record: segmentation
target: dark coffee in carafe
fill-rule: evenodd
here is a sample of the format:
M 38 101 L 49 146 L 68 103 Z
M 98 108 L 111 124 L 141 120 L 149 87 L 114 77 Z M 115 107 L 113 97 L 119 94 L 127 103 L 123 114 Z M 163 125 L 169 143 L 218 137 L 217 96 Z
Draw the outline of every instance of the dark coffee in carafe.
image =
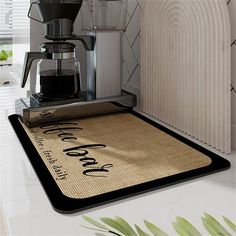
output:
M 78 80 L 79 82 L 79 74 L 72 70 L 64 70 L 58 73 L 56 70 L 48 70 L 40 72 L 40 92 L 43 97 L 51 99 L 62 99 L 67 98 L 74 97 L 80 88 L 78 87 L 79 85 Z

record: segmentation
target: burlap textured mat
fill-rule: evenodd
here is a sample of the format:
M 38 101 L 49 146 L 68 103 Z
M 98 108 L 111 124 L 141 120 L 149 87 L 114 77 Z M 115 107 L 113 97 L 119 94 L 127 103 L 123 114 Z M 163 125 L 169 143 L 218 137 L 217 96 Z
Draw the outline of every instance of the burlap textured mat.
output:
M 125 196 L 126 195 L 133 194 L 153 188 L 167 185 L 215 171 L 229 167 L 229 163 L 223 159 L 208 151 L 204 152 L 198 145 L 196 150 L 196 145 L 182 138 L 168 130 L 142 117 L 129 113 L 120 113 L 75 120 L 55 122 L 51 124 L 45 124 L 35 128 L 28 128 L 19 121 L 18 117 L 10 117 L 10 120 L 18 135 L 21 141 L 26 138 L 28 142 L 23 145 L 35 169 L 39 168 L 41 170 L 36 171 L 42 183 L 46 181 L 52 185 L 56 185 L 58 193 L 63 196 L 68 205 L 62 203 L 63 207 L 54 205 L 55 197 L 52 192 L 48 195 L 56 209 L 64 212 L 68 211 L 70 212 Z M 50 179 L 45 179 L 45 176 L 41 177 L 46 171 Z M 27 149 L 33 149 L 34 153 L 28 153 Z M 44 186 L 48 194 L 50 187 Z M 18 127 L 16 128 L 14 124 L 18 120 Z M 37 158 L 38 166 L 33 160 Z M 78 201 L 73 208 L 72 203 Z M 17 129 L 21 129 L 21 135 Z M 21 136 L 24 131 L 25 137 Z M 216 165 L 212 162 L 218 161 Z

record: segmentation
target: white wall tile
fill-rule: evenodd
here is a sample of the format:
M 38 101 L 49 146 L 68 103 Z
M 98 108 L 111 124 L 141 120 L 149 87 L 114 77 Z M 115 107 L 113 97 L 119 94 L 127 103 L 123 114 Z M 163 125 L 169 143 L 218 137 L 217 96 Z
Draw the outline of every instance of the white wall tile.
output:
M 137 82 L 136 84 L 135 80 L 139 80 L 140 76 L 139 74 L 139 70 L 135 71 L 140 62 L 140 39 L 139 34 L 140 30 L 141 10 L 141 5 L 143 0 L 128 0 L 128 8 L 127 27 L 126 31 L 123 35 L 122 42 L 122 59 L 123 63 L 122 68 L 122 81 L 125 89 L 133 93 L 132 88 L 136 91 L 140 89 L 140 87 L 137 88 L 137 87 L 139 83 Z
M 134 11 L 137 6 L 138 3 L 137 0 L 128 0 L 128 5 L 127 10 L 130 17 L 131 17 Z
M 129 86 L 139 89 L 140 87 L 140 68 L 141 67 L 137 66 L 134 72 L 131 76 L 128 83 L 129 83 Z
M 235 39 L 236 37 L 236 29 L 234 21 L 235 23 L 236 21 L 236 2 L 235 0 L 231 0 L 228 6 L 230 15 L 231 25 L 232 25 L 231 30 L 231 35 L 232 39 Z
M 138 3 L 141 8 L 143 7 L 144 0 L 138 0 Z
M 137 60 L 138 64 L 140 64 L 140 35 L 138 35 L 132 47 L 133 52 Z
M 123 59 L 125 62 L 127 66 L 129 73 L 130 74 L 132 74 L 137 64 L 137 61 L 132 50 L 132 49 L 129 44 L 126 36 L 124 35 L 123 34 L 122 41 L 122 53 Z
M 130 77 L 130 75 L 128 71 L 127 65 L 126 65 L 124 61 L 122 64 L 122 81 L 126 84 L 128 81 Z
M 229 3 L 228 6 L 230 15 L 231 25 L 231 41 L 233 42 L 236 38 L 236 0 L 231 0 L 230 2 L 228 1 L 230 0 L 225 0 Z M 236 137 L 235 133 L 236 121 L 236 93 L 233 89 L 232 91 L 231 103 L 232 111 L 232 148 L 236 149 Z M 231 83 L 234 88 L 236 88 L 236 65 L 235 67 L 236 61 L 236 45 L 234 44 L 233 44 L 231 53 L 232 51 L 231 77 Z
M 140 25 L 141 13 L 141 9 L 138 5 L 135 11 L 130 20 L 129 24 L 128 24 L 126 33 L 125 33 L 128 39 L 130 45 L 132 46 L 137 36 L 140 31 Z

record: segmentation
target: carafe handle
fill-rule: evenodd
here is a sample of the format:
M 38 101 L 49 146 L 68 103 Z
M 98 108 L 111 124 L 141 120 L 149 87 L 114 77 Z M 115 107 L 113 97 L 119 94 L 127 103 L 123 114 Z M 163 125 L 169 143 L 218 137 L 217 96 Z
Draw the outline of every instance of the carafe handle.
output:
M 46 59 L 46 55 L 44 53 L 38 52 L 26 52 L 25 55 L 24 63 L 22 72 L 22 76 L 21 87 L 23 88 L 25 85 L 26 84 L 30 69 L 33 61 L 39 59 Z

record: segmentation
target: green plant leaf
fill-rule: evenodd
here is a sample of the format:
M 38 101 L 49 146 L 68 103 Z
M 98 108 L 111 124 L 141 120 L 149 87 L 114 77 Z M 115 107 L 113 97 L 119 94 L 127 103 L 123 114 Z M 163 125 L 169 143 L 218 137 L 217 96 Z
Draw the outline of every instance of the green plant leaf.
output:
M 200 232 L 188 221 L 185 219 L 181 217 L 176 217 L 176 222 L 184 228 L 185 228 L 185 229 L 189 234 L 189 236 L 201 236 Z
M 138 235 L 134 230 L 129 224 L 127 224 L 129 223 L 122 218 L 117 216 L 116 215 L 115 220 L 118 224 L 124 228 L 127 234 L 127 236 L 138 236 Z
M 150 235 L 142 230 L 139 226 L 135 224 L 135 227 L 137 231 L 139 236 L 150 236 Z
M 235 232 L 236 232 L 236 225 L 230 220 L 224 216 L 223 217 L 223 218 L 226 223 L 231 229 L 232 230 Z
M 176 222 L 172 222 L 172 224 L 176 232 L 181 236 L 189 236 L 189 234 L 185 228 L 180 224 Z
M 168 236 L 168 234 L 167 234 L 162 230 L 152 223 L 146 220 L 144 220 L 144 223 L 147 228 L 155 235 L 153 236 Z
M 226 236 L 230 236 L 232 235 L 228 232 L 227 231 L 215 218 L 210 215 L 206 213 L 204 213 L 205 220 L 208 224 L 209 225 L 218 233 L 218 235 Z
M 204 217 L 200 218 L 202 219 L 202 222 L 205 228 L 211 236 L 219 236 L 218 232 L 212 227 Z
M 6 52 L 4 51 L 6 50 L 1 50 L 0 53 L 0 60 L 7 60 L 8 56 Z
M 104 217 L 100 219 L 102 220 L 101 221 L 106 224 L 120 232 L 125 235 L 127 235 L 126 229 L 114 220 L 112 218 Z
M 8 56 L 7 52 L 3 49 L 1 50 L 1 54 L 2 54 L 6 56 Z
M 82 216 L 84 220 L 85 220 L 89 223 L 101 229 L 109 231 L 107 230 L 109 230 L 106 226 L 95 220 L 87 216 Z

